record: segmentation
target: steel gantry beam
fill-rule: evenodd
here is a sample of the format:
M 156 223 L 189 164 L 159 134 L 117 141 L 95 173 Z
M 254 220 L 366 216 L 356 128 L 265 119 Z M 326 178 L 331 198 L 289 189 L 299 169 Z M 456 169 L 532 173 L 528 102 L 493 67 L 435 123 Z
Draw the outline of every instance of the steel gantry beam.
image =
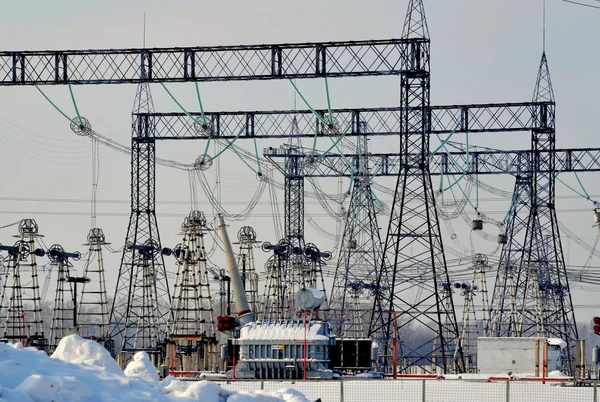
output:
M 309 110 L 282 110 L 278 111 L 241 111 L 206 113 L 205 115 L 211 127 L 210 131 L 201 129 L 195 121 L 201 121 L 201 112 L 188 113 L 195 118 L 191 118 L 185 113 L 165 113 L 137 114 L 138 118 L 151 118 L 156 128 L 148 138 L 160 139 L 183 140 L 206 139 L 210 136 L 225 139 L 234 139 L 241 130 L 240 138 L 283 138 L 298 137 L 331 136 L 339 136 L 340 133 L 333 130 L 324 130 L 323 119 L 319 119 Z M 494 132 L 529 131 L 537 127 L 538 117 L 552 104 L 548 102 L 525 102 L 523 103 L 502 103 L 438 106 L 431 106 L 431 134 L 446 134 L 454 132 L 467 132 L 471 133 Z M 342 131 L 349 127 L 346 136 L 356 136 L 360 134 L 359 127 L 362 121 L 368 128 L 368 135 L 400 135 L 401 107 L 332 109 L 333 119 Z M 318 115 L 327 116 L 329 111 L 317 110 Z
M 27 85 L 98 84 L 113 84 L 153 82 L 224 81 L 257 80 L 292 78 L 340 77 L 390 75 L 398 75 L 410 69 L 410 49 L 420 43 L 428 40 L 416 38 L 412 39 L 396 39 L 286 44 L 272 44 L 229 46 L 182 47 L 142 49 L 116 49 L 0 52 L 0 86 Z
M 430 155 L 431 175 L 468 175 L 472 174 L 485 175 L 507 174 L 514 175 L 532 173 L 534 165 L 533 160 L 539 160 L 545 152 L 526 150 L 499 150 L 469 151 L 465 150 L 447 153 Z M 316 163 L 306 156 L 312 151 L 307 149 L 305 154 L 291 154 L 284 148 L 265 148 L 262 154 L 284 173 L 283 166 L 284 160 L 294 158 L 307 161 L 303 169 L 303 177 L 351 177 L 356 174 L 362 160 L 368 161 L 372 177 L 381 176 L 397 176 L 402 168 L 401 155 L 397 153 L 377 153 L 365 155 L 351 154 L 328 154 L 324 156 Z M 555 151 L 556 172 L 587 172 L 600 171 L 600 148 L 576 148 L 572 149 L 559 149 Z M 538 167 L 537 172 L 548 173 L 548 168 Z M 413 154 L 409 159 L 420 157 Z

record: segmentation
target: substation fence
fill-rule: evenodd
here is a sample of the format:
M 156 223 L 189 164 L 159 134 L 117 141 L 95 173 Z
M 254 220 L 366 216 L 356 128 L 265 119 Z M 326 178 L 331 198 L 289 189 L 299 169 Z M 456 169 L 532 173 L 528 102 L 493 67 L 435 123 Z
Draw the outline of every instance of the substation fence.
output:
M 600 402 L 598 394 L 598 383 L 579 383 L 548 381 L 545 385 L 540 382 L 514 380 L 509 381 L 465 380 L 404 379 L 400 380 L 340 380 L 322 381 L 239 381 L 219 382 L 224 389 L 239 391 L 273 391 L 289 388 L 300 391 L 311 401 L 332 402 L 404 402 L 538 402 Z

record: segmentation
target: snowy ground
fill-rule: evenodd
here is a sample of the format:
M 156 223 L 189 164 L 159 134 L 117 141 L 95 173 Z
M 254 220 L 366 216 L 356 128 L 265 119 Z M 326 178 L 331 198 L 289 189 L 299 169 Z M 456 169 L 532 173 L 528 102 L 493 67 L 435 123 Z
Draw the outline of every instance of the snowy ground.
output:
M 157 373 L 144 352 L 136 354 L 134 360 L 122 371 L 107 351 L 96 342 L 83 339 L 74 334 L 63 339 L 54 354 L 50 357 L 43 352 L 30 348 L 23 348 L 20 344 L 12 345 L 0 343 L 0 402 L 40 402 L 129 401 L 183 402 L 192 401 L 215 402 L 249 402 L 253 401 L 268 402 L 304 402 L 309 401 L 300 392 L 289 389 L 283 389 L 276 391 L 237 391 L 223 389 L 218 384 L 205 381 L 195 382 L 183 382 L 170 377 L 160 382 Z
M 532 402 L 536 401 L 555 402 L 593 401 L 595 392 L 592 387 L 563 387 L 556 383 L 544 385 L 525 381 L 486 382 L 481 375 L 446 376 L 446 380 L 366 380 L 289 382 L 273 381 L 239 381 L 219 384 L 205 381 L 193 382 L 183 382 L 170 377 L 162 381 L 158 380 L 156 370 L 150 363 L 145 353 L 138 353 L 123 373 L 105 349 L 95 342 L 72 335 L 63 339 L 52 357 L 34 349 L 24 349 L 19 345 L 0 344 L 0 402 L 34 402 L 141 401 L 174 402 L 201 401 L 206 402 L 283 402 L 301 402 L 314 401 L 320 398 L 322 402 L 416 401 L 437 402 L 463 402 L 467 401 L 506 402 Z

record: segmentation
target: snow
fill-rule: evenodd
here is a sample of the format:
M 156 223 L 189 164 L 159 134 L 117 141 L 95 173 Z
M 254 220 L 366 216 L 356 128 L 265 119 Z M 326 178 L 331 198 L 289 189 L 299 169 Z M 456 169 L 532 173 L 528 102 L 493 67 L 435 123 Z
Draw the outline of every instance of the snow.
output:
M 156 370 L 150 362 L 145 352 L 136 353 L 129 365 L 122 372 L 108 352 L 96 342 L 83 339 L 76 335 L 71 335 L 62 339 L 52 357 L 33 348 L 24 348 L 19 344 L 8 344 L 0 343 L 0 402 L 73 402 L 100 401 L 115 402 L 120 401 L 189 402 L 193 401 L 216 402 L 249 402 L 253 401 L 268 402 L 304 402 L 308 401 L 300 392 L 289 389 L 274 391 L 236 391 L 226 390 L 217 384 L 205 381 L 191 382 L 182 382 L 170 376 L 159 382 Z
M 128 364 L 124 372 L 125 375 L 131 378 L 139 378 L 151 384 L 156 384 L 159 380 L 158 372 L 152 363 L 150 362 L 148 354 L 145 352 L 137 352 L 134 356 L 132 361 Z
M 548 344 L 551 345 L 556 346 L 560 346 L 561 349 L 563 349 L 567 347 L 567 344 L 563 339 L 559 338 L 548 338 Z

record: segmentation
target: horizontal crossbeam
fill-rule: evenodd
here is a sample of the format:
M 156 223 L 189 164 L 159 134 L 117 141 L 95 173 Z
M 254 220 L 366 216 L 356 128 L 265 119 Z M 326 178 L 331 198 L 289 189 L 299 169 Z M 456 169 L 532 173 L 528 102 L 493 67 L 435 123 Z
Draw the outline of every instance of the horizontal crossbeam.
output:
M 400 107 L 380 108 L 333 109 L 332 113 L 335 126 L 333 130 L 325 125 L 323 120 L 328 121 L 328 111 L 316 111 L 324 120 L 316 116 L 309 110 L 291 111 L 259 111 L 207 113 L 205 118 L 211 130 L 202 129 L 204 122 L 199 113 L 190 113 L 193 119 L 184 113 L 166 113 L 136 114 L 137 118 L 153 120 L 155 129 L 147 138 L 162 139 L 205 139 L 209 136 L 227 139 L 233 139 L 241 132 L 240 138 L 280 138 L 299 137 L 328 136 L 335 137 L 346 131 L 346 136 L 355 136 L 359 134 L 378 135 L 398 135 L 400 131 Z M 431 131 L 435 134 L 447 134 L 453 132 L 507 132 L 536 130 L 554 126 L 554 103 L 546 102 L 527 102 L 492 104 L 443 106 L 431 106 Z M 367 133 L 359 133 L 361 127 L 367 127 Z
M 297 150 L 266 148 L 263 154 L 279 168 L 283 169 L 284 158 L 301 158 L 304 162 L 304 177 L 351 177 L 358 171 L 359 163 L 364 163 L 365 156 L 372 176 L 398 176 L 401 169 L 409 163 L 412 168 L 419 166 L 420 155 L 403 159 L 399 154 L 387 154 L 351 155 L 328 154 L 323 157 L 310 157 L 310 150 L 300 154 Z M 432 175 L 466 175 L 478 174 L 483 175 L 502 174 L 521 175 L 531 173 L 532 159 L 535 155 L 531 151 L 523 150 L 488 150 L 476 152 L 463 152 L 439 153 L 431 156 L 429 167 Z M 600 171 L 600 148 L 583 148 L 556 150 L 556 172 L 583 172 Z M 546 153 L 537 157 L 551 157 Z
M 411 56 L 422 43 L 429 43 L 424 39 L 390 39 L 380 40 L 259 45 L 196 47 L 137 49 L 121 49 L 0 52 L 0 85 L 115 84 L 149 82 L 223 81 L 300 78 L 396 75 L 413 70 L 414 60 Z

